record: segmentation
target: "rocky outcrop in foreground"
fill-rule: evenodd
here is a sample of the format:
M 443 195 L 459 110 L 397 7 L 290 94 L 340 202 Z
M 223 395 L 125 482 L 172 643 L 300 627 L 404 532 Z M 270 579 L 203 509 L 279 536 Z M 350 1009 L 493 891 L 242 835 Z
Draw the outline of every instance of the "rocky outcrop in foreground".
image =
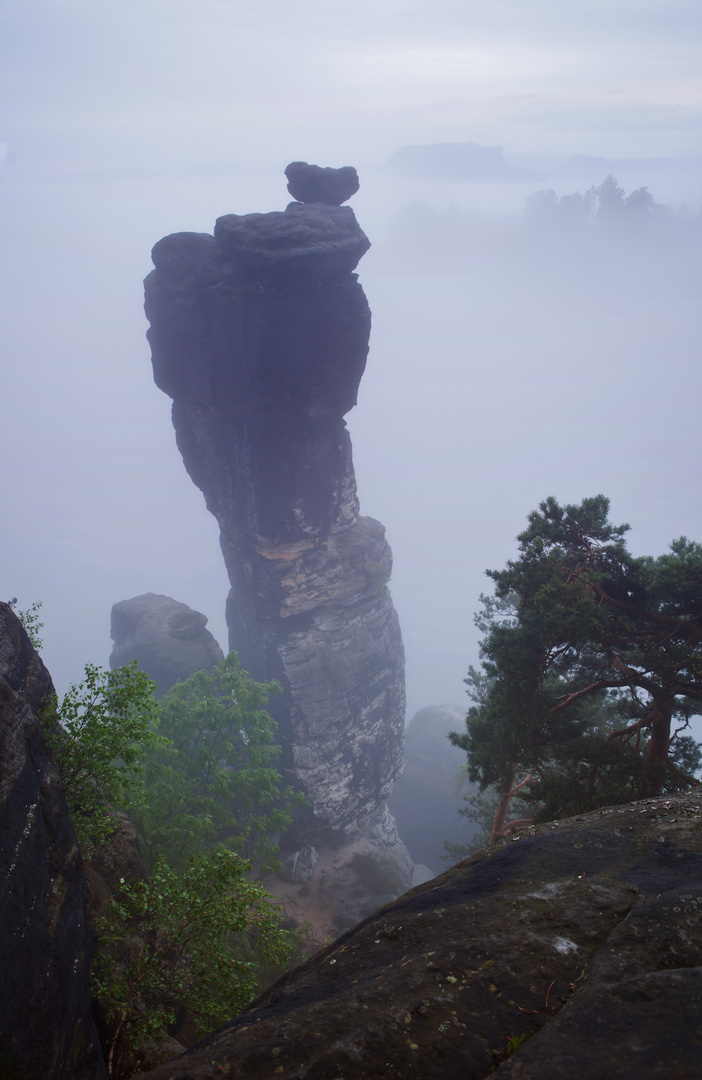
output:
M 156 682 L 161 696 L 177 682 L 186 680 L 198 671 L 212 670 L 225 656 L 211 633 L 206 628 L 207 616 L 165 595 L 149 593 L 113 604 L 111 616 L 111 634 L 114 644 L 109 663 L 112 669 L 118 668 L 134 660 Z
M 699 1076 L 702 1021 L 702 795 L 698 788 L 687 794 L 598 811 L 581 817 L 526 830 L 519 838 L 477 855 L 384 908 L 270 988 L 247 1011 L 181 1057 L 147 1074 L 150 1080 L 203 1080 L 218 1077 L 281 1080 L 371 1080 L 392 1076 L 422 1080 L 478 1080 L 494 1072 L 508 1080 L 691 1080 Z
M 99 1080 L 107 1075 L 90 1009 L 89 978 L 91 943 L 85 908 L 86 884 L 81 856 L 69 817 L 61 782 L 48 758 L 37 715 L 45 699 L 54 693 L 51 678 L 10 606 L 0 602 L 0 1076 L 22 1080 Z
M 383 846 L 405 888 L 410 882 L 410 861 L 384 805 L 401 766 L 404 711 L 404 655 L 398 621 L 387 588 L 392 560 L 382 524 L 360 515 L 348 432 L 343 417 L 354 407 L 368 352 L 371 312 L 353 269 L 370 245 L 349 207 L 339 205 L 358 187 L 355 169 L 331 170 L 296 162 L 285 171 L 296 200 L 282 212 L 220 216 L 212 234 L 179 233 L 160 240 L 151 252 L 155 268 L 144 284 L 155 382 L 173 401 L 173 424 L 186 468 L 219 522 L 222 549 L 232 587 L 227 606 L 230 646 L 255 680 L 279 680 L 284 693 L 270 704 L 278 725 L 286 778 L 307 794 L 311 807 L 288 838 L 291 855 L 309 845 L 336 852 L 350 836 L 356 845 L 365 831 Z

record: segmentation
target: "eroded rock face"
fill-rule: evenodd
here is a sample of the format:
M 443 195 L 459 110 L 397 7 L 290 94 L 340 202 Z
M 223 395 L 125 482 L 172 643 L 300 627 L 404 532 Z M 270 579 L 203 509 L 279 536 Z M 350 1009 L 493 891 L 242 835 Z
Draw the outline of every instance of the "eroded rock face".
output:
M 149 593 L 113 604 L 111 619 L 111 634 L 114 644 L 110 659 L 110 668 L 115 669 L 137 659 L 140 668 L 156 682 L 161 695 L 177 682 L 185 680 L 200 670 L 212 670 L 225 656 L 211 633 L 206 628 L 207 616 L 167 596 Z
M 694 1080 L 698 1078 L 702 1008 L 702 795 L 700 787 L 686 794 L 598 811 L 581 817 L 525 830 L 519 839 L 482 852 L 384 908 L 267 990 L 249 1009 L 180 1058 L 148 1074 L 150 1080 L 206 1080 L 223 1075 L 244 1080 L 370 1080 L 394 1076 L 424 1080 L 478 1080 L 491 1074 L 510 1080 L 639 1080 Z
M 295 851 L 285 860 L 282 874 L 263 878 L 264 887 L 272 894 L 286 916 L 303 928 L 311 948 L 320 947 L 407 890 L 414 879 L 412 861 L 398 834 L 395 821 L 384 803 L 375 814 L 364 820 L 356 831 L 338 833 L 315 848 L 308 846 Z M 315 858 L 310 858 L 309 851 L 315 851 Z
M 354 406 L 368 351 L 370 311 L 353 269 L 369 245 L 350 208 L 319 199 L 289 205 L 284 212 L 218 218 L 213 235 L 184 233 L 164 238 L 152 250 L 155 268 L 145 284 L 155 382 L 173 398 L 173 423 L 186 467 L 220 525 L 222 548 L 232 587 L 227 606 L 230 644 L 255 680 L 278 679 L 285 693 L 271 703 L 283 748 L 285 773 L 310 797 L 310 812 L 298 820 L 290 851 L 331 842 L 335 833 L 355 834 L 380 813 L 401 766 L 404 707 L 404 656 L 397 617 L 385 585 L 391 572 L 391 553 L 380 523 L 360 516 L 345 414 Z M 319 183 L 340 192 L 350 177 L 300 173 L 295 162 L 290 183 Z M 312 189 L 294 191 L 306 199 Z
M 107 1075 L 90 1009 L 89 978 L 91 943 L 85 908 L 86 888 L 83 865 L 59 778 L 48 758 L 37 713 L 46 697 L 54 693 L 52 681 L 17 617 L 8 605 L 0 602 L 0 928 L 0 1075 L 43 1080 L 100 1080 Z

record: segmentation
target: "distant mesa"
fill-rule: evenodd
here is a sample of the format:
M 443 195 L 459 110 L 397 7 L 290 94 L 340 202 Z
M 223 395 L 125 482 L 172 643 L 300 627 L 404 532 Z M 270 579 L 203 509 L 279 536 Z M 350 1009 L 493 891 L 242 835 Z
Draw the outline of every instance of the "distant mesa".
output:
M 461 143 L 444 143 L 403 147 L 392 155 L 387 166 L 398 173 L 448 181 L 492 181 L 503 182 L 535 180 L 539 175 L 530 170 L 511 165 L 505 161 L 502 148 L 498 146 L 486 147 L 471 142 Z
M 329 205 L 340 206 L 359 190 L 359 181 L 356 169 L 350 165 L 339 168 L 323 167 L 299 161 L 290 163 L 284 171 L 288 181 L 287 189 L 294 199 L 303 203 L 324 203 Z

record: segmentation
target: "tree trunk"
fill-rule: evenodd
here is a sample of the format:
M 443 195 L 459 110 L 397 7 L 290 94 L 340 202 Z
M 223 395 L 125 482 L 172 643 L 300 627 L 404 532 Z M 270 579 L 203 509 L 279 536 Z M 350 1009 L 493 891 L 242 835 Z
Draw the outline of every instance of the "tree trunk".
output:
M 504 835 L 505 824 L 508 811 L 512 796 L 512 791 L 516 770 L 516 767 L 512 770 L 512 774 L 507 789 L 501 796 L 497 807 L 488 844 L 491 845 L 499 838 Z
M 506 836 L 506 819 L 512 797 L 532 779 L 532 772 L 522 781 L 514 787 L 514 782 L 518 769 L 518 764 L 514 763 L 510 768 L 510 774 L 507 788 L 501 796 L 496 811 L 488 846 L 494 844 L 498 838 Z
M 672 707 L 664 708 L 657 703 L 654 707 L 651 729 L 646 758 L 647 764 L 650 768 L 650 780 L 651 794 L 655 796 L 660 795 L 668 756 L 672 715 Z

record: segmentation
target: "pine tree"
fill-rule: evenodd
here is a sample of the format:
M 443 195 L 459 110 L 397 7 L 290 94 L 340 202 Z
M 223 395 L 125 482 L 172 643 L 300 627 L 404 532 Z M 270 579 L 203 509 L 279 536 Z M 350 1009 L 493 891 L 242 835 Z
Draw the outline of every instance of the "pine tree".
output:
M 518 537 L 520 557 L 500 571 L 488 571 L 496 586 L 482 644 L 483 676 L 490 686 L 468 712 L 465 733 L 451 736 L 468 754 L 468 777 L 484 788 L 494 784 L 507 798 L 517 788 L 537 805 L 537 817 L 548 818 L 601 805 L 690 787 L 702 749 L 685 731 L 702 701 L 702 546 L 683 537 L 672 542 L 670 552 L 659 557 L 634 558 L 623 541 L 628 525 L 614 526 L 608 521 L 609 501 L 600 494 L 577 505 L 561 506 L 551 497 L 529 516 L 529 527 Z

